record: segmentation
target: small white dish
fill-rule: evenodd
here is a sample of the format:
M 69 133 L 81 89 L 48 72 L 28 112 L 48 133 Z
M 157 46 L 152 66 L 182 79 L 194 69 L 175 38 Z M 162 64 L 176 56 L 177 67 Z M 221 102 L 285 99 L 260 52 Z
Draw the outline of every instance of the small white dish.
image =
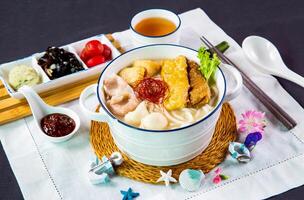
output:
M 48 91 L 59 87 L 64 85 L 73 83 L 90 77 L 99 74 L 110 61 L 104 63 L 93 67 L 89 69 L 85 64 L 80 58 L 79 54 L 87 42 L 91 40 L 98 40 L 102 43 L 107 45 L 111 49 L 112 53 L 112 60 L 121 54 L 120 53 L 107 38 L 104 34 L 95 36 L 73 43 L 66 45 L 60 47 L 74 54 L 78 60 L 83 64 L 84 70 L 74 73 L 52 80 L 49 79 L 49 78 L 38 64 L 37 61 L 42 55 L 43 57 L 44 52 L 40 53 L 33 54 L 33 55 L 19 60 L 3 64 L 0 65 L 0 79 L 5 86 L 10 96 L 17 99 L 21 99 L 25 97 L 19 92 L 14 90 L 10 85 L 8 79 L 8 74 L 11 69 L 17 65 L 22 65 L 22 64 L 33 67 L 42 78 L 42 82 L 39 84 L 32 87 L 37 93 Z
M 130 27 L 132 35 L 133 42 L 134 44 L 139 46 L 151 44 L 159 44 L 163 43 L 174 44 L 178 44 L 179 37 L 180 33 L 181 21 L 178 15 L 174 13 L 171 11 L 163 9 L 150 9 L 138 13 L 132 18 Z M 152 17 L 161 17 L 169 20 L 175 24 L 176 28 L 174 31 L 168 34 L 160 36 L 147 36 L 140 33 L 135 30 L 135 26 L 142 20 L 147 18 L 151 18 Z
M 71 109 L 60 107 L 54 107 L 47 104 L 42 100 L 39 96 L 31 87 L 27 86 L 24 86 L 19 89 L 20 94 L 24 95 L 28 102 L 30 106 L 37 128 L 38 126 L 38 130 L 43 136 L 43 137 L 52 142 L 56 143 L 65 141 L 71 138 L 78 130 L 80 126 L 80 119 L 78 115 L 73 111 Z M 41 128 L 41 119 L 45 116 L 53 113 L 57 113 L 64 114 L 68 116 L 73 119 L 75 123 L 75 127 L 74 130 L 70 133 L 64 136 L 58 137 L 52 137 L 46 134 Z
M 250 36 L 244 39 L 242 44 L 242 48 L 244 52 L 247 57 L 256 67 L 260 71 L 264 73 L 274 75 L 291 81 L 303 87 L 304 87 L 304 78 L 298 74 L 292 71 L 286 66 L 281 57 L 279 52 L 275 46 L 271 42 L 266 39 L 262 37 L 256 36 Z

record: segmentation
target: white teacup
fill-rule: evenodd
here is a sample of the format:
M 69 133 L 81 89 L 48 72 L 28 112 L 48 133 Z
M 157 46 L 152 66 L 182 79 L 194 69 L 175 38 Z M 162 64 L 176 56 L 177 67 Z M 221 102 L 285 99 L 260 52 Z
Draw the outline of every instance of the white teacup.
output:
M 132 35 L 133 42 L 137 45 L 142 46 L 140 45 L 167 43 L 176 44 L 178 44 L 179 36 L 180 31 L 181 21 L 178 15 L 168 10 L 162 9 L 150 9 L 138 13 L 132 18 L 130 27 Z M 166 34 L 167 35 L 155 36 L 147 36 L 140 33 L 135 30 L 135 26 L 141 21 L 144 19 L 148 18 L 152 18 L 153 17 L 159 17 L 167 19 L 174 23 L 176 27 L 176 29 L 170 33 Z

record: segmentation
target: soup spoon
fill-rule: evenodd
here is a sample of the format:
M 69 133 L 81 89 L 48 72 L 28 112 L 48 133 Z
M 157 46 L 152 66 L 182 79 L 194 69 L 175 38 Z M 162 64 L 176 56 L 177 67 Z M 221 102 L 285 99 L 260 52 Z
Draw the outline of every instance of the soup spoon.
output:
M 289 69 L 285 64 L 282 59 L 279 52 L 275 46 L 271 42 L 264 38 L 257 36 L 250 36 L 244 39 L 242 44 L 242 48 L 245 54 L 250 61 L 256 66 L 258 70 L 264 73 L 273 75 L 278 76 L 291 81 L 303 87 L 304 87 L 304 78 L 298 74 Z
M 76 133 L 80 126 L 80 121 L 79 117 L 75 112 L 70 109 L 61 107 L 56 107 L 46 104 L 34 90 L 28 86 L 23 86 L 17 91 L 19 92 L 24 95 L 24 96 L 27 100 L 28 104 L 29 104 L 35 121 L 39 131 L 47 139 L 52 142 L 61 142 L 65 141 L 69 139 Z M 73 131 L 65 136 L 55 137 L 50 136 L 45 133 L 44 132 L 41 127 L 41 119 L 47 115 L 57 113 L 64 114 L 68 116 L 73 119 L 75 123 L 75 127 Z

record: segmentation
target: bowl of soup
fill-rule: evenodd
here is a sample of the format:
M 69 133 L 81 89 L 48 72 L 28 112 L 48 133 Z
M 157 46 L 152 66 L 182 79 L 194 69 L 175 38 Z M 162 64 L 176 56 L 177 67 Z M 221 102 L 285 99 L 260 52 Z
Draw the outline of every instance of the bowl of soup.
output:
M 130 26 L 133 42 L 138 45 L 156 44 L 165 43 L 170 43 L 174 44 L 178 43 L 179 36 L 180 32 L 181 21 L 178 15 L 168 10 L 162 9 L 150 9 L 138 13 L 132 18 Z
M 80 106 L 84 113 L 92 120 L 107 122 L 115 143 L 121 151 L 134 160 L 145 164 L 157 166 L 169 166 L 185 162 L 200 154 L 208 145 L 211 141 L 223 102 L 232 98 L 240 91 L 242 80 L 239 72 L 230 66 L 221 65 L 214 75 L 214 81 L 210 82 L 206 81 L 198 69 L 199 61 L 197 57 L 197 51 L 186 47 L 170 44 L 149 45 L 133 49 L 121 55 L 108 64 L 101 74 L 97 84 L 91 85 L 83 91 L 80 97 Z M 101 106 L 98 113 L 86 109 L 86 100 L 92 93 L 96 95 Z M 230 80 L 238 83 L 232 87 L 227 87 L 226 77 L 229 73 Z

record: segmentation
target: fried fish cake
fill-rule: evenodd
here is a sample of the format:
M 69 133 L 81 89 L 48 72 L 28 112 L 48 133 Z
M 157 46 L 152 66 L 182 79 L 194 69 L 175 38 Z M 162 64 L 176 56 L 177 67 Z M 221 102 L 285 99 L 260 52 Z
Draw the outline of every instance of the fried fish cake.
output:
M 152 77 L 156 75 L 160 71 L 161 67 L 160 63 L 156 61 L 150 60 L 136 60 L 135 62 L 134 60 L 133 67 L 141 67 L 145 68 L 146 72 L 146 76 L 148 77 Z
M 186 107 L 188 100 L 188 93 L 189 85 L 187 71 L 187 65 L 186 58 L 183 56 L 179 56 L 175 59 L 171 59 L 165 60 L 164 59 L 161 71 L 161 76 L 166 83 L 167 83 L 169 90 L 169 92 L 164 102 L 164 105 L 166 109 L 170 111 L 171 110 L 180 109 Z
M 131 66 L 133 67 L 128 67 L 123 69 L 119 72 L 119 76 L 123 78 L 127 83 L 133 87 L 135 87 L 138 82 L 138 81 L 142 80 L 145 76 L 146 71 L 144 67 L 136 66 L 138 67 Z
M 190 107 L 196 107 L 194 108 L 200 107 L 206 104 L 210 101 L 211 95 L 210 89 L 208 83 L 199 70 L 199 66 L 196 62 L 188 60 L 187 62 L 188 66 L 188 76 L 190 85 L 189 94 L 189 101 Z

